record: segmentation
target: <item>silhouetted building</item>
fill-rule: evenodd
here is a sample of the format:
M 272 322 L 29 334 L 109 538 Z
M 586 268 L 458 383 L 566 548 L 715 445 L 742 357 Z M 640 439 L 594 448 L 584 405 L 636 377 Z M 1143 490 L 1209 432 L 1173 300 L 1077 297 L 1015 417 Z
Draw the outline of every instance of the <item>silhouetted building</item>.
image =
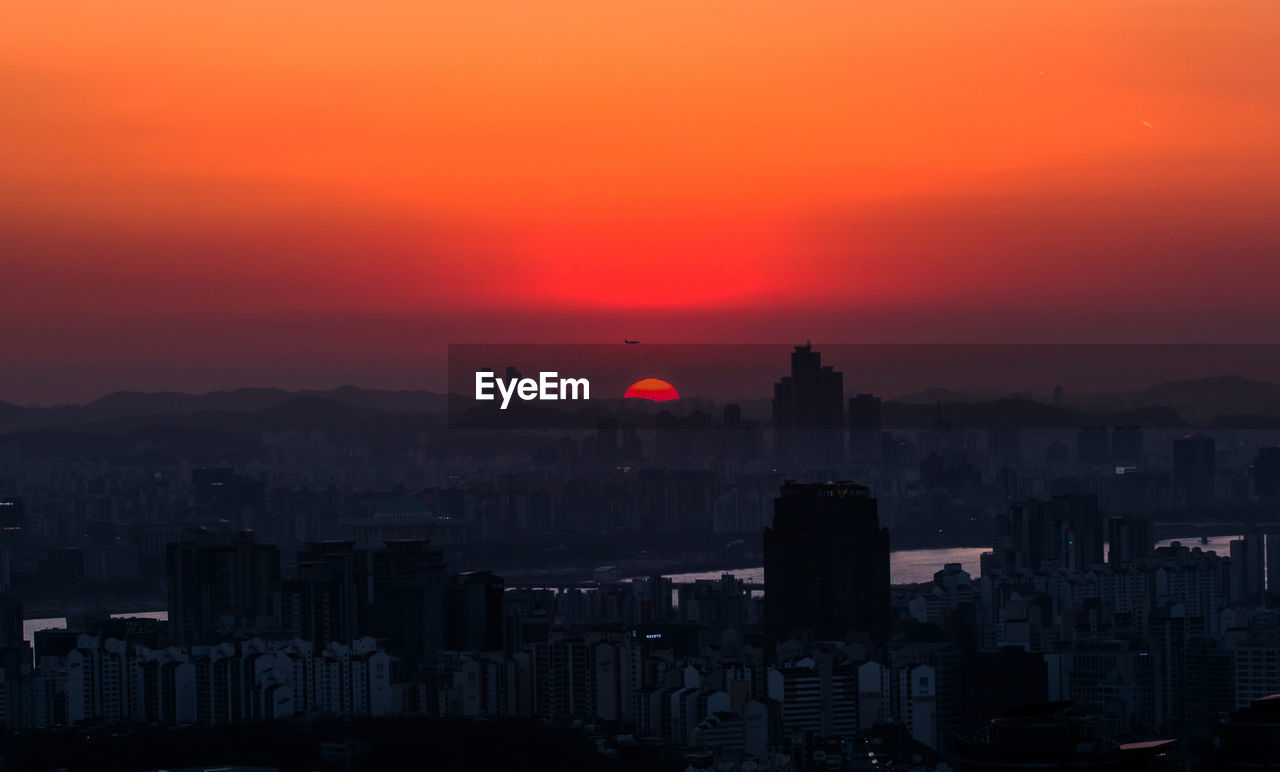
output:
M 988 436 L 988 443 L 991 455 L 998 462 L 1011 465 L 1018 464 L 1022 458 L 1022 437 L 1021 430 L 1017 427 L 1007 427 L 998 426 L 990 428 Z
M 504 582 L 502 578 L 486 571 L 474 571 L 459 574 L 449 577 L 446 592 L 445 618 L 446 624 L 446 646 L 449 650 L 464 651 L 502 651 L 504 646 L 503 625 L 503 604 Z
M 1263 597 L 1265 586 L 1265 557 L 1264 534 L 1258 532 L 1255 527 L 1254 531 L 1242 535 L 1240 539 L 1232 540 L 1229 545 L 1231 563 L 1229 571 L 1230 582 L 1229 598 L 1232 603 L 1260 603 Z
M 1107 525 L 1099 508 L 1097 497 L 1091 494 L 1063 494 L 1055 497 L 1048 502 L 1030 499 L 1011 506 L 1008 514 L 996 517 L 993 551 L 989 559 L 991 566 L 1005 571 L 1024 570 L 1040 571 L 1051 564 L 1070 570 L 1084 570 L 1105 560 L 1104 545 L 1107 535 Z M 1140 542 L 1143 537 L 1136 532 L 1132 537 Z
M 1216 770 L 1227 772 L 1275 769 L 1280 758 L 1280 694 L 1253 700 L 1247 707 L 1232 713 L 1221 721 L 1213 748 L 1195 769 Z
M 1252 464 L 1252 476 L 1255 495 L 1260 499 L 1266 502 L 1273 503 L 1280 501 L 1280 447 L 1265 447 L 1260 449 Z
M 1066 443 L 1054 440 L 1046 447 L 1045 458 L 1046 463 L 1051 464 L 1063 464 L 1068 462 L 1070 457 L 1069 447 Z
M 598 463 L 603 466 L 608 466 L 617 462 L 619 458 L 620 444 L 620 432 L 618 419 L 613 417 L 602 417 L 596 420 L 595 456 Z
M 1032 499 L 1011 506 L 1008 516 L 998 516 L 996 522 L 997 530 L 994 547 L 994 552 L 1006 570 L 1026 569 L 1039 570 L 1044 560 L 1046 515 L 1044 502 Z
M 1142 429 L 1137 426 L 1118 426 L 1113 429 L 1111 440 L 1111 461 L 1118 465 L 1127 465 L 1134 466 L 1142 464 L 1144 457 L 1144 437 Z
M 427 540 L 406 540 L 387 541 L 385 548 L 372 553 L 373 602 L 371 611 L 370 628 L 372 635 L 385 641 L 388 652 L 401 658 L 409 668 L 426 662 L 444 647 L 444 617 L 447 571 L 441 551 L 430 549 Z
M 230 468 L 198 468 L 191 471 L 192 505 L 198 509 L 233 512 L 241 510 L 261 509 L 264 503 L 265 489 L 263 481 L 243 477 Z
M 1216 473 L 1216 452 L 1214 438 L 1203 435 L 1193 435 L 1173 440 L 1173 473 L 1175 488 L 1182 502 L 1188 505 L 1197 505 L 1212 499 L 1214 492 L 1214 481 Z
M 958 739 L 954 762 L 957 772 L 985 772 L 989 770 L 1050 769 L 1093 770 L 1169 771 L 1182 769 L 1181 749 L 1177 740 L 1160 740 L 1122 745 L 1109 736 L 1101 717 L 1076 708 L 1071 702 L 1050 702 L 1023 706 L 1007 711 L 977 731 Z
M 946 470 L 946 460 L 942 455 L 931 451 L 925 458 L 921 459 L 919 466 L 919 473 L 921 485 L 927 490 L 933 490 L 945 486 Z
M 741 405 L 733 402 L 725 406 L 722 416 L 723 426 L 721 453 L 725 459 L 732 462 L 741 463 L 756 460 L 760 455 L 760 428 L 756 422 L 743 419 Z
M 773 428 L 776 459 L 790 469 L 799 470 L 829 468 L 841 465 L 844 459 L 844 413 L 843 376 L 830 365 L 822 366 L 820 354 L 807 345 L 796 347 L 791 356 L 791 373 L 774 385 L 773 414 Z
M 24 500 L 20 497 L 2 496 L 0 500 L 0 530 L 12 532 L 21 531 L 26 527 L 26 520 Z
M 21 599 L 16 594 L 5 592 L 0 594 L 0 647 L 20 645 L 24 640 L 23 629 L 23 610 Z
M 256 544 L 251 530 L 236 534 L 229 542 L 221 542 L 208 532 L 192 532 L 186 541 L 170 544 L 166 550 L 169 633 L 178 645 L 185 646 L 216 641 L 235 634 L 277 630 L 281 623 L 281 582 L 279 549 L 274 545 Z
M 1104 562 L 1105 523 L 1098 504 L 1097 496 L 1090 494 L 1067 494 L 1054 497 L 1048 504 L 1047 519 L 1049 526 L 1046 535 L 1050 549 L 1049 554 L 1056 558 L 1062 566 L 1070 570 L 1085 570 L 1090 566 Z
M 858 394 L 848 400 L 849 452 L 854 459 L 865 459 L 878 458 L 881 454 L 881 434 L 883 427 L 882 400 L 872 394 Z
M 370 608 L 367 553 L 356 550 L 350 541 L 309 542 L 308 548 L 297 555 L 297 579 L 283 583 L 284 626 L 296 635 L 319 646 L 334 642 L 347 644 L 367 634 Z
M 30 646 L 23 638 L 23 611 L 21 601 L 15 594 L 0 592 L 0 727 L 11 731 L 26 728 L 31 722 L 32 651 Z
M 1280 595 L 1280 533 L 1273 532 L 1266 535 L 1266 588 L 1269 594 Z
M 1106 426 L 1092 426 L 1080 428 L 1077 435 L 1077 460 L 1082 463 L 1092 465 L 1100 465 L 1110 463 L 1111 459 L 1110 437 Z
M 775 501 L 773 526 L 764 530 L 765 622 L 772 641 L 784 640 L 792 631 L 810 631 L 819 638 L 844 640 L 849 633 L 869 633 L 878 638 L 888 634 L 890 617 L 889 531 L 879 525 L 876 502 L 866 487 L 846 483 L 826 484 L 786 483 Z
M 1108 536 L 1108 564 L 1117 569 L 1132 565 L 1135 560 L 1147 557 L 1154 547 L 1151 522 L 1147 518 L 1133 517 L 1112 517 L 1107 520 Z
M 971 727 L 987 722 L 1004 712 L 1022 705 L 1045 702 L 1048 695 L 1048 669 L 1043 655 L 1038 652 L 1030 652 L 1020 646 L 1005 646 L 996 651 L 971 652 L 966 655 L 963 702 L 964 724 Z

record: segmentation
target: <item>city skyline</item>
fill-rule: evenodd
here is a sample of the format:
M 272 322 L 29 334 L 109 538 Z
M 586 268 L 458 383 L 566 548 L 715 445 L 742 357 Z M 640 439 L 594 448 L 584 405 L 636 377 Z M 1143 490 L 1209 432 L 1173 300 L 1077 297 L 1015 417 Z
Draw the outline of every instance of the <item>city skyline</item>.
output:
M 768 0 L 45 0 L 0 8 L 0 770 L 75 772 L 601 769 L 611 772 L 954 772 L 1062 768 L 1108 772 L 1236 772 L 1274 766 L 1280 755 L 1280 323 L 1274 282 L 1280 245 L 1280 4 L 1248 0 L 810 0 L 789 5 Z
M 904 404 L 845 390 L 844 372 L 807 343 L 773 351 L 773 422 L 764 425 L 733 404 L 711 414 L 657 412 L 651 426 L 602 413 L 591 432 L 453 432 L 416 408 L 418 395 L 335 392 L 349 402 L 277 392 L 236 395 L 120 395 L 98 407 L 43 411 L 45 416 L 88 414 L 73 430 L 10 432 L 0 450 L 0 725 L 27 730 L 0 750 L 7 760 L 46 756 L 45 767 L 93 768 L 77 743 L 41 751 L 59 733 L 99 726 L 163 764 L 209 762 L 215 753 L 191 739 L 269 729 L 269 748 L 219 750 L 229 760 L 301 761 L 279 738 L 341 721 L 347 733 L 383 732 L 381 742 L 323 741 L 316 768 L 374 768 L 403 741 L 388 736 L 466 719 L 511 738 L 513 721 L 545 734 L 561 726 L 593 744 L 584 767 L 619 759 L 645 769 L 685 767 L 690 757 L 736 769 L 819 770 L 855 757 L 942 770 L 1018 761 L 1074 761 L 1099 769 L 1209 770 L 1264 756 L 1279 683 L 1276 600 L 1280 597 L 1280 423 L 1257 416 L 1241 425 L 1189 432 L 1148 424 L 1016 425 L 971 416 L 963 427 L 929 401 L 912 406 L 923 423 L 907 427 L 888 417 Z M 1002 373 L 982 347 L 951 347 L 941 359 Z M 1194 401 L 1215 383 L 1187 382 L 1154 393 Z M 608 348 L 648 362 L 662 348 L 622 343 Z M 530 371 L 506 364 L 504 382 L 535 384 Z M 1051 742 L 1021 742 L 1029 722 Z M 164 741 L 143 741 L 131 726 L 145 724 Z M 502 349 L 482 348 L 471 355 L 503 362 Z M 238 398 L 286 400 L 249 410 Z M 583 362 L 600 355 L 589 347 L 571 349 Z M 457 741 L 440 752 L 478 752 Z M 1062 411 L 1060 389 L 1043 410 Z

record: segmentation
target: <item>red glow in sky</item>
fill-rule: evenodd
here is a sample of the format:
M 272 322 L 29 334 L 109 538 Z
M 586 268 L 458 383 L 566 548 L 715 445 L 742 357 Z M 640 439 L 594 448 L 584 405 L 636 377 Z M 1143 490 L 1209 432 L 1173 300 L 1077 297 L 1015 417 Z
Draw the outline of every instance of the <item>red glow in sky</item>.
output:
M 81 399 L 114 388 L 211 388 L 244 384 L 422 386 L 416 364 L 451 340 L 615 340 L 625 335 L 672 341 L 1099 339 L 1274 339 L 1280 332 L 1273 296 L 1280 196 L 1280 4 L 1249 1 L 982 0 L 961 5 L 925 0 L 812 0 L 798 6 L 763 0 L 452 0 L 366 3 L 53 0 L 6 4 L 0 14 L 0 264 L 5 278 L 0 333 L 6 356 L 0 399 Z

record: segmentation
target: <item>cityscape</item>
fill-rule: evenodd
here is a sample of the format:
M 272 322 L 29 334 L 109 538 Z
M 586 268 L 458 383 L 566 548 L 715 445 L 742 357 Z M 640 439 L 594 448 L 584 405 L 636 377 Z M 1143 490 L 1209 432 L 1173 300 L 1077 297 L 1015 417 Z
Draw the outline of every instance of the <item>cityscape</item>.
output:
M 804 0 L 14 0 L 0 5 L 0 772 L 1235 772 L 1280 769 L 1280 45 L 1280 3 L 1255 0 Z
M 1123 425 L 1037 428 L 957 425 L 946 417 L 961 406 L 939 400 L 929 429 L 884 428 L 885 397 L 844 391 L 845 375 L 809 344 L 796 346 L 759 425 L 728 404 L 716 426 L 661 402 L 650 426 L 631 427 L 603 417 L 595 430 L 512 443 L 501 461 L 475 453 L 464 436 L 494 432 L 444 429 L 450 444 L 399 443 L 382 426 L 394 418 L 422 433 L 412 410 L 365 408 L 367 436 L 351 429 L 342 395 L 292 396 L 248 414 L 270 414 L 277 427 L 234 448 L 191 401 L 147 416 L 147 395 L 117 395 L 143 423 L 169 429 L 79 432 L 24 430 L 3 437 L 3 712 L 9 763 L 73 767 L 97 743 L 168 727 L 177 746 L 150 739 L 155 767 L 255 761 L 277 768 L 353 769 L 380 764 L 370 727 L 414 734 L 412 721 L 539 733 L 561 732 L 581 745 L 583 766 L 722 770 L 1083 768 L 1092 769 L 1252 769 L 1275 758 L 1280 717 L 1280 430 Z M 191 758 L 207 746 L 179 738 L 217 730 L 228 743 L 258 725 L 294 738 L 288 760 L 246 742 L 240 758 Z M 1043 398 L 1050 405 L 1067 400 L 1059 388 Z

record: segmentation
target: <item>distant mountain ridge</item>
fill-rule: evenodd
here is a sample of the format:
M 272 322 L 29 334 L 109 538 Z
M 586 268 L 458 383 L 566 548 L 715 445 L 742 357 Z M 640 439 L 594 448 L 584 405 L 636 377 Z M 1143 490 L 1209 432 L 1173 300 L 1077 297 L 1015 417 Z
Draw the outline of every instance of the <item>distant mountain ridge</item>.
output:
M 448 408 L 449 395 L 425 390 L 380 390 L 347 385 L 332 389 L 289 390 L 269 387 L 249 387 L 200 393 L 117 391 L 80 406 L 24 407 L 0 401 L 0 433 L 35 430 L 127 431 L 150 425 L 204 427 L 236 422 L 268 427 L 285 425 L 302 428 L 311 420 L 319 425 L 357 421 L 395 413 L 441 416 Z M 945 421 L 971 427 L 987 425 L 1060 426 L 1087 425 L 1090 421 L 1155 426 L 1236 426 L 1253 421 L 1269 426 L 1280 420 L 1280 384 L 1233 375 L 1190 380 L 1168 380 L 1131 393 L 1071 394 L 1063 405 L 998 393 L 965 393 L 941 387 L 884 399 L 886 426 L 926 426 L 940 405 Z M 767 421 L 769 399 L 750 400 L 750 412 Z M 698 398 L 692 395 L 671 408 L 693 407 Z
M 145 422 L 191 424 L 218 423 L 218 417 L 278 410 L 296 414 L 309 413 L 318 419 L 331 418 L 335 412 L 350 414 L 350 408 L 377 413 L 443 413 L 447 406 L 447 395 L 426 391 L 395 391 L 343 386 L 335 389 L 290 391 L 284 389 L 250 387 L 201 393 L 118 391 L 85 404 L 50 407 L 23 407 L 0 401 L 0 432 L 46 429 L 82 429 L 117 430 L 122 427 L 133 428 Z
M 82 409 L 93 414 L 108 415 L 182 414 L 211 410 L 234 412 L 247 412 L 266 409 L 300 398 L 317 398 L 374 410 L 393 411 L 425 411 L 442 410 L 446 407 L 445 395 L 427 391 L 365 389 L 350 384 L 329 390 L 312 389 L 293 391 L 276 388 L 258 388 L 250 387 L 193 394 L 178 392 L 148 392 L 122 391 L 112 393 L 86 404 Z
M 1228 375 L 1192 380 L 1182 380 L 1166 381 L 1139 391 L 1135 395 L 1138 399 L 1166 404 L 1232 402 L 1280 405 L 1280 385 L 1267 381 L 1250 379 L 1236 375 Z
M 1219 417 L 1232 417 L 1254 416 L 1280 418 L 1280 386 L 1270 381 L 1251 379 L 1236 375 L 1227 375 L 1187 380 L 1168 380 L 1131 393 L 1087 394 L 1070 395 L 1067 400 L 1068 405 L 1102 411 L 1113 411 L 1160 407 L 1172 408 L 1194 425 L 1219 425 Z

